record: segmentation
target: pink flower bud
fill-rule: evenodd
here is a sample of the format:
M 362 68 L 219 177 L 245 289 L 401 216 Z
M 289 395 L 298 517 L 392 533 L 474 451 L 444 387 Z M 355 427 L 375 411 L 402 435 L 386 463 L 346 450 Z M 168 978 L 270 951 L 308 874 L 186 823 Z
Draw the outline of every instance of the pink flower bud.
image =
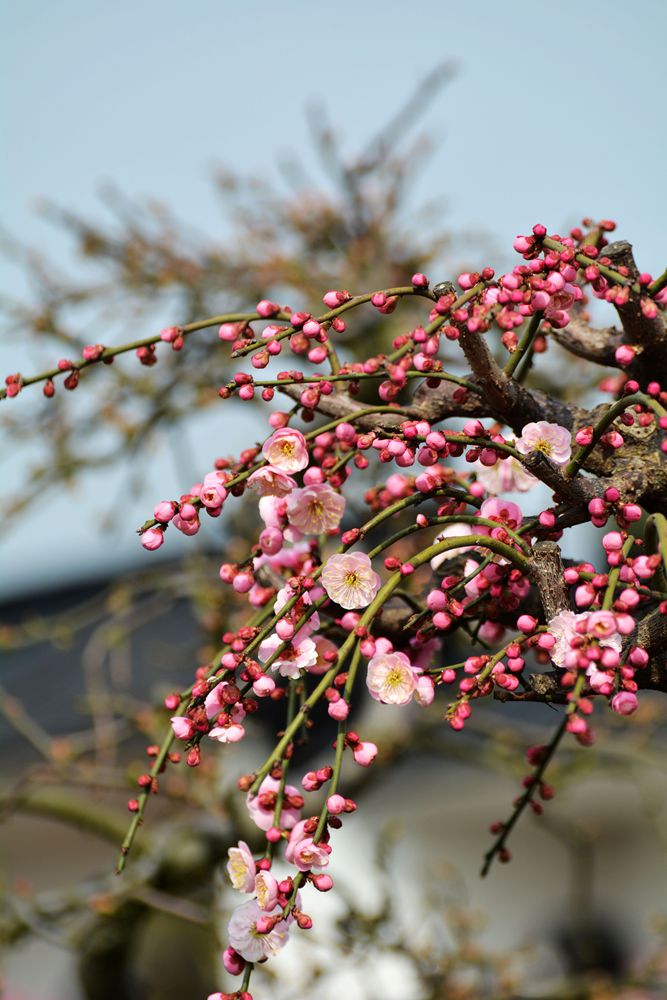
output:
M 345 811 L 345 798 L 339 794 L 333 794 L 327 798 L 327 809 L 330 814 L 335 815 L 339 815 Z
M 164 531 L 160 528 L 154 527 L 148 529 L 140 535 L 140 541 L 143 547 L 149 551 L 153 551 L 159 548 L 164 543 Z
M 634 360 L 636 353 L 635 348 L 630 345 L 625 345 L 625 344 L 618 347 L 615 352 L 615 360 L 619 365 L 624 367 L 631 364 Z
M 377 755 L 378 749 L 374 743 L 370 742 L 359 742 L 353 749 L 353 756 L 356 763 L 365 767 L 370 765 L 374 760 Z
M 634 713 L 638 706 L 638 700 L 636 695 L 629 691 L 619 691 L 611 700 L 611 709 L 618 714 L 626 716 Z

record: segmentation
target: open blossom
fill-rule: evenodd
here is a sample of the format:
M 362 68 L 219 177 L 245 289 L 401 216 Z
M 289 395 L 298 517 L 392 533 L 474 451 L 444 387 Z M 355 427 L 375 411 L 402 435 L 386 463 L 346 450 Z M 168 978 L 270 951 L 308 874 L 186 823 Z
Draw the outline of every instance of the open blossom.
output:
M 454 523 L 446 526 L 434 539 L 434 543 L 452 538 L 475 534 L 475 529 L 472 525 L 465 523 Z M 451 559 L 472 548 L 471 546 L 460 546 L 448 550 L 433 557 L 430 561 L 431 568 L 435 571 L 447 560 Z
M 306 440 L 303 434 L 297 430 L 288 428 L 280 428 L 271 435 L 262 448 L 262 453 L 269 465 L 283 472 L 290 474 L 301 471 L 307 467 L 309 459 Z
M 245 730 L 243 726 L 233 722 L 232 724 L 223 726 L 216 726 L 212 728 L 208 734 L 209 737 L 221 743 L 229 743 L 238 742 L 244 738 L 245 734 Z
M 277 779 L 267 776 L 261 783 L 256 794 L 248 793 L 246 803 L 250 817 L 259 829 L 266 831 L 272 827 L 274 822 L 274 814 L 280 783 Z M 284 801 L 280 817 L 280 824 L 283 829 L 291 830 L 300 820 L 300 809 L 290 806 L 288 802 Z M 301 802 L 303 802 L 298 789 L 294 786 L 287 784 L 284 789 L 285 800 L 298 795 Z
M 508 492 L 528 492 L 540 481 L 526 470 L 516 458 L 509 457 L 496 462 L 493 466 L 489 467 L 478 461 L 475 466 L 478 480 L 488 492 L 495 495 Z
M 327 483 L 315 483 L 304 488 L 294 490 L 287 500 L 287 515 L 289 522 L 304 534 L 317 534 L 332 531 L 338 528 L 345 509 L 346 500 Z
M 545 421 L 538 421 L 524 426 L 520 437 L 515 442 L 516 449 L 522 454 L 527 455 L 535 451 L 542 452 L 556 464 L 561 465 L 569 461 L 571 454 L 571 434 L 568 429 L 558 424 Z
M 271 665 L 271 669 L 277 670 L 281 676 L 295 679 L 300 676 L 301 671 L 317 664 L 318 656 L 314 641 L 306 636 L 297 641 L 285 643 L 285 647 Z M 261 661 L 266 662 L 284 642 L 276 633 L 266 639 L 260 644 L 258 654 Z M 295 638 L 299 638 L 300 632 Z
M 257 929 L 257 922 L 260 917 L 266 917 L 266 912 L 261 909 L 257 901 L 253 899 L 239 907 L 233 912 L 228 925 L 228 935 L 229 943 L 242 958 L 249 962 L 257 962 L 275 955 L 287 942 L 289 935 L 289 926 L 286 920 L 279 921 L 272 930 L 265 934 L 260 934 Z
M 249 488 L 255 491 L 261 496 L 270 496 L 283 497 L 288 495 L 296 486 L 296 481 L 286 473 L 277 468 L 267 465 L 258 469 L 249 476 L 247 484 Z
M 373 571 L 370 559 L 366 553 L 357 552 L 355 553 L 337 554 L 330 557 L 324 566 L 321 579 L 328 596 L 343 608 L 349 610 L 368 606 L 377 594 L 381 584 L 380 576 Z
M 242 892 L 249 893 L 255 890 L 256 866 L 251 850 L 244 841 L 239 841 L 238 846 L 228 848 L 228 861 L 226 867 L 233 887 Z
M 407 704 L 411 699 L 416 689 L 418 676 L 406 654 L 401 652 L 377 654 L 371 658 L 368 665 L 367 682 L 368 690 L 374 699 L 385 704 L 402 705 Z
M 571 641 L 582 634 L 577 627 L 580 622 L 591 619 L 593 615 L 586 613 L 576 614 L 569 610 L 564 610 L 554 617 L 548 624 L 548 631 L 556 640 L 556 644 L 550 651 L 551 660 L 558 666 L 562 667 L 566 666 L 566 658 L 571 649 Z M 622 636 L 616 631 L 610 632 L 607 621 L 603 619 L 598 626 L 593 622 L 591 634 L 598 640 L 601 647 L 610 647 L 620 653 L 622 646 Z M 599 612 L 598 615 L 606 615 L 611 613 Z

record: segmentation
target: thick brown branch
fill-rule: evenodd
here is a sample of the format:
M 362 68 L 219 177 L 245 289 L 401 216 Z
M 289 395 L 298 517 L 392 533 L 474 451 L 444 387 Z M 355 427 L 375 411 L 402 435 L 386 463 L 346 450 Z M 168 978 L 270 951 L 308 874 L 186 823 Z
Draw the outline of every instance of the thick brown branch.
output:
M 533 567 L 533 577 L 537 585 L 544 610 L 545 617 L 548 622 L 562 611 L 569 608 L 569 600 L 568 589 L 563 577 L 563 568 L 559 546 L 554 541 L 543 541 L 535 543 L 532 561 Z
M 603 366 L 619 367 L 615 357 L 615 351 L 623 341 L 623 334 L 614 327 L 599 329 L 590 326 L 579 317 L 572 317 L 568 326 L 562 329 L 552 329 L 551 336 L 563 348 L 581 358 Z

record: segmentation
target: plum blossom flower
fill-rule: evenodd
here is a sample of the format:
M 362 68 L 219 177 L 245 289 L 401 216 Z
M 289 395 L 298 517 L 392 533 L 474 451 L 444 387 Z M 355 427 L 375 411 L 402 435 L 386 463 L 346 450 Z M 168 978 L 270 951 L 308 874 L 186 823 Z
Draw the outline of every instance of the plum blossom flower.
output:
M 496 497 L 492 497 L 484 501 L 480 508 L 479 513 L 481 517 L 497 521 L 515 531 L 521 525 L 523 516 L 519 505 L 511 501 Z M 477 533 L 483 534 L 487 534 L 494 530 L 486 526 L 481 525 L 476 528 Z
M 266 831 L 273 827 L 275 809 L 280 783 L 277 779 L 267 776 L 260 785 L 257 794 L 248 793 L 246 803 L 250 817 L 259 829 Z M 299 790 L 294 786 L 287 784 L 284 789 L 285 798 L 280 817 L 280 826 L 285 829 L 290 830 L 300 821 L 300 809 L 290 806 L 287 800 L 294 796 L 300 796 Z
M 367 554 L 360 552 L 337 554 L 330 557 L 324 566 L 321 579 L 327 595 L 344 609 L 349 610 L 368 606 L 377 594 L 381 584 L 380 576 L 373 571 L 371 561 Z
M 245 734 L 245 730 L 243 726 L 236 723 L 229 724 L 231 725 L 217 726 L 213 727 L 208 734 L 209 737 L 221 743 L 231 743 L 238 742 L 244 738 Z
M 477 478 L 488 492 L 495 495 L 507 492 L 528 492 L 540 481 L 526 470 L 519 461 L 512 457 L 499 460 L 495 465 L 489 467 L 478 461 L 475 466 L 477 473 Z
M 321 868 L 328 865 L 331 848 L 326 844 L 321 843 L 316 844 L 311 837 L 305 837 L 288 846 L 285 853 L 286 859 L 292 863 L 301 871 L 308 871 L 314 868 Z
M 434 539 L 434 543 L 445 540 L 449 538 L 475 534 L 475 529 L 472 525 L 465 523 L 454 523 L 446 526 Z M 447 560 L 451 559 L 469 550 L 473 546 L 460 546 L 441 553 L 433 557 L 430 561 L 431 568 L 435 571 Z
M 279 893 L 277 880 L 270 872 L 261 870 L 256 874 L 254 887 L 256 894 L 258 904 L 263 911 L 272 911 L 276 907 Z
M 289 474 L 301 471 L 307 467 L 309 459 L 306 440 L 303 434 L 297 430 L 284 427 L 276 430 L 264 444 L 261 452 L 269 465 L 281 471 Z
M 371 658 L 368 664 L 367 683 L 368 689 L 372 697 L 383 704 L 404 705 L 410 701 L 417 686 L 417 674 L 406 654 L 401 652 L 377 654 Z
M 582 634 L 577 627 L 580 622 L 593 618 L 594 616 L 587 613 L 576 614 L 569 610 L 564 610 L 554 617 L 548 624 L 548 631 L 557 642 L 550 651 L 551 660 L 558 666 L 562 667 L 566 666 L 566 658 L 571 649 L 571 640 Z M 621 635 L 616 631 L 610 633 L 605 626 L 601 632 L 593 622 L 593 636 L 598 639 L 600 646 L 610 647 L 620 654 L 622 645 Z
M 307 590 L 300 593 L 299 598 L 289 614 L 290 619 L 297 623 L 303 615 L 306 608 L 311 606 L 313 602 L 311 595 Z M 320 619 L 317 612 L 313 612 L 294 638 L 298 642 L 302 638 L 308 636 L 320 628 Z M 285 604 L 295 596 L 295 592 L 288 584 L 278 592 L 274 604 L 274 614 L 279 615 Z
M 285 497 L 296 487 L 296 481 L 280 469 L 267 465 L 258 469 L 250 475 L 247 483 L 248 487 L 258 493 L 261 497 L 266 496 Z
M 271 669 L 277 670 L 281 676 L 294 679 L 300 676 L 301 671 L 316 665 L 318 658 L 317 650 L 314 641 L 307 637 L 303 637 L 299 642 L 286 642 L 285 647 L 271 665 Z M 275 633 L 260 643 L 258 654 L 261 661 L 266 662 L 284 642 Z
M 246 715 L 245 711 L 242 706 L 238 702 L 230 706 L 225 703 L 223 696 L 225 689 L 229 687 L 229 681 L 222 681 L 210 691 L 205 700 L 204 705 L 206 713 L 208 719 L 214 719 L 223 711 L 229 711 L 231 719 L 234 723 L 240 723 Z
M 289 522 L 304 534 L 319 534 L 325 532 L 333 531 L 338 528 L 345 509 L 346 502 L 344 498 L 327 483 L 316 483 L 293 491 L 287 501 L 287 515 Z
M 627 691 L 619 691 L 611 700 L 611 707 L 614 712 L 621 715 L 630 715 L 638 708 L 638 700 L 635 693 Z
M 170 719 L 173 733 L 175 737 L 180 740 L 188 740 L 194 735 L 195 729 L 193 721 L 188 716 L 175 716 Z
M 256 866 L 252 853 L 246 842 L 240 840 L 237 846 L 228 848 L 228 860 L 226 867 L 233 887 L 241 892 L 250 893 L 255 890 Z
M 562 465 L 569 461 L 571 454 L 571 434 L 568 429 L 558 424 L 545 421 L 538 421 L 524 426 L 520 437 L 515 441 L 515 447 L 521 454 L 526 455 L 536 451 L 541 452 L 558 465 Z
M 279 921 L 272 930 L 264 934 L 259 933 L 256 925 L 260 917 L 266 916 L 266 912 L 261 909 L 257 901 L 253 899 L 237 908 L 231 916 L 228 927 L 228 935 L 229 943 L 242 958 L 249 962 L 258 962 L 274 955 L 286 944 L 289 936 L 289 926 L 286 920 Z

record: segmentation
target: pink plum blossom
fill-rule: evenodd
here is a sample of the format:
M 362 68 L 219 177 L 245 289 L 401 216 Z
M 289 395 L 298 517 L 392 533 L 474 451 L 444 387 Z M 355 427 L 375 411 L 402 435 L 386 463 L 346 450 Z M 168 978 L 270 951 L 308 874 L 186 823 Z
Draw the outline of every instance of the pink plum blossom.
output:
M 257 929 L 257 920 L 267 915 L 260 907 L 257 901 L 253 899 L 234 910 L 228 925 L 228 939 L 230 944 L 238 954 L 248 962 L 258 962 L 274 955 L 287 943 L 289 935 L 289 926 L 286 920 L 281 920 L 267 933 L 259 933 Z M 275 913 L 280 912 L 277 907 Z
M 291 838 L 285 852 L 286 860 L 292 863 L 301 871 L 308 871 L 314 868 L 321 868 L 327 866 L 329 862 L 330 847 L 326 844 L 316 844 L 311 837 L 306 837 L 293 843 Z
M 255 887 L 256 866 L 251 850 L 244 841 L 239 841 L 238 846 L 228 848 L 228 860 L 226 867 L 233 887 L 241 892 L 250 893 L 254 891 Z
M 194 735 L 195 729 L 194 724 L 190 718 L 186 716 L 175 716 L 170 719 L 172 730 L 176 738 L 180 740 L 189 740 Z
M 271 665 L 271 669 L 277 670 L 281 676 L 295 679 L 300 676 L 301 671 L 316 665 L 318 657 L 316 646 L 312 639 L 306 637 L 297 643 L 287 642 L 284 649 L 280 652 Z M 259 647 L 259 658 L 265 663 L 272 655 L 284 643 L 276 633 L 263 640 Z
M 208 734 L 210 738 L 222 743 L 231 743 L 238 742 L 244 738 L 245 734 L 245 730 L 243 726 L 236 723 L 229 724 L 231 725 L 217 726 L 213 727 Z
M 499 522 L 513 530 L 516 530 L 521 525 L 523 516 L 519 505 L 511 501 L 496 497 L 493 497 L 486 500 L 481 506 L 479 512 L 481 517 Z M 487 534 L 492 530 L 487 526 L 480 526 L 476 529 L 479 534 Z
M 558 666 L 562 667 L 566 666 L 566 658 L 571 649 L 571 641 L 582 634 L 577 627 L 579 623 L 593 617 L 586 613 L 576 614 L 569 610 L 564 610 L 554 617 L 548 624 L 548 631 L 556 641 L 550 652 L 552 661 Z M 603 647 L 609 647 L 620 653 L 622 644 L 621 636 L 617 632 L 612 634 L 599 636 L 599 644 Z
M 258 493 L 261 497 L 266 496 L 284 497 L 288 495 L 297 485 L 295 480 L 288 474 L 267 464 L 253 472 L 248 479 L 248 487 Z
M 356 763 L 365 767 L 370 765 L 375 759 L 379 750 L 376 745 L 369 741 L 360 741 L 356 746 L 352 748 L 353 756 Z
M 639 704 L 637 697 L 633 692 L 625 691 L 619 691 L 611 700 L 611 707 L 614 712 L 621 715 L 629 715 L 635 712 Z
M 571 456 L 571 434 L 568 429 L 558 424 L 545 421 L 538 421 L 524 426 L 520 437 L 515 440 L 515 447 L 521 454 L 526 455 L 536 451 L 541 452 L 558 465 L 562 465 L 568 462 Z
M 416 673 L 407 656 L 401 652 L 395 653 L 381 653 L 372 657 L 368 663 L 367 684 L 368 690 L 374 699 L 385 704 L 402 705 L 406 704 L 411 700 L 417 685 L 417 678 Z
M 477 473 L 477 478 L 488 492 L 495 495 L 508 492 L 527 492 L 536 486 L 539 480 L 526 470 L 516 458 L 510 457 L 500 460 L 490 468 L 478 461 L 475 466 Z
M 332 531 L 338 528 L 345 509 L 346 500 L 327 483 L 308 485 L 302 489 L 294 490 L 287 501 L 287 515 L 289 522 L 304 534 L 317 534 Z
M 266 912 L 274 911 L 277 904 L 279 891 L 277 879 L 270 872 L 261 870 L 256 874 L 254 888 L 257 897 L 257 901 L 261 909 Z
M 297 430 L 285 427 L 275 431 L 263 446 L 262 453 L 267 462 L 276 469 L 289 474 L 301 471 L 307 467 L 309 459 L 306 440 L 303 434 Z
M 330 557 L 325 564 L 322 573 L 321 580 L 328 596 L 336 603 L 347 610 L 365 607 L 371 603 L 380 587 L 381 583 L 380 577 L 373 571 L 370 559 L 366 553 L 356 552 L 355 553 L 337 554 Z
M 248 793 L 246 803 L 250 817 L 259 829 L 267 832 L 273 825 L 276 799 L 281 783 L 276 779 L 268 776 L 263 779 L 256 794 Z M 292 807 L 285 801 L 281 810 L 280 822 L 284 829 L 290 830 L 300 821 L 300 810 Z M 300 794 L 297 788 L 287 783 L 284 790 L 285 797 L 297 796 Z

